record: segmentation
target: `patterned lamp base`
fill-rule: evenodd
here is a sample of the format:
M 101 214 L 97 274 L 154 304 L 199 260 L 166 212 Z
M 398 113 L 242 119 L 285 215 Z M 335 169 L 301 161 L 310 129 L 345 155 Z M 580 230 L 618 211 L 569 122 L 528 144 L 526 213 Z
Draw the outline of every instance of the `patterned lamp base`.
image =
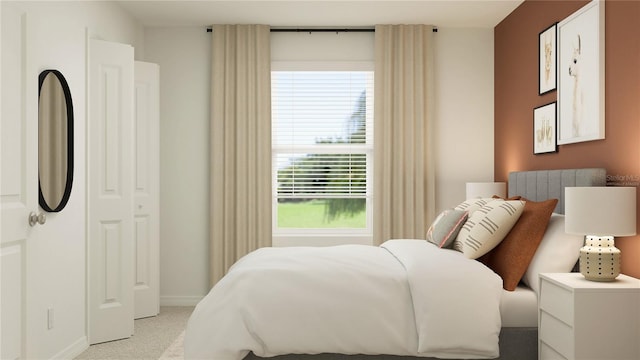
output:
M 580 249 L 580 272 L 587 280 L 604 282 L 609 281 L 613 281 L 620 273 L 620 250 L 614 247 L 614 236 L 595 236 L 587 235 L 585 246 Z

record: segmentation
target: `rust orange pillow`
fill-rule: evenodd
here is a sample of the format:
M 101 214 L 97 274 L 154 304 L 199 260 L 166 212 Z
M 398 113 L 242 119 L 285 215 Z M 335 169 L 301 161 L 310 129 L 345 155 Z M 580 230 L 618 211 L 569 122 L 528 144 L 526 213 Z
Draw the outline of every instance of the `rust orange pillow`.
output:
M 500 244 L 478 260 L 483 263 L 503 278 L 503 289 L 510 291 L 514 290 L 524 275 L 544 235 L 550 218 L 557 204 L 558 199 L 551 199 L 540 202 L 526 201 L 522 214 L 516 223 Z

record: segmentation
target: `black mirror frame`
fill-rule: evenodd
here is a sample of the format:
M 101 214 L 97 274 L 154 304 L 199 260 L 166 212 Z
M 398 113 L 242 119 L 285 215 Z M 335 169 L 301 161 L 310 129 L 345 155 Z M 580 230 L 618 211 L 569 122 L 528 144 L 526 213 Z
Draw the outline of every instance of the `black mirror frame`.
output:
M 40 182 L 40 174 L 38 171 L 39 204 L 44 211 L 51 212 L 60 212 L 66 205 L 70 197 L 72 187 L 74 166 L 74 122 L 73 107 L 70 89 L 66 80 L 62 73 L 56 70 L 49 69 L 41 72 L 39 76 L 38 99 L 40 101 L 41 89 L 44 81 L 47 75 L 51 73 L 55 75 L 60 82 L 65 98 L 67 117 L 67 168 L 65 188 L 62 198 L 59 204 L 54 208 L 50 207 L 47 203 L 42 193 L 42 188 Z M 40 102 L 38 101 L 38 107 Z

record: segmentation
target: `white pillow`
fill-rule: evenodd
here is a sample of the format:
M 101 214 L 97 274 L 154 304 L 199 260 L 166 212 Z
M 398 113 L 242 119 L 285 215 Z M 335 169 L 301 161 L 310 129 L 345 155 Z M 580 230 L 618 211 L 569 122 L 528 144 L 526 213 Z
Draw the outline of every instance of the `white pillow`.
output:
M 470 217 L 473 213 L 488 203 L 496 200 L 496 198 L 475 198 L 473 199 L 469 199 L 456 206 L 453 210 L 466 211 Z
M 501 242 L 515 224 L 522 214 L 525 202 L 520 200 L 511 200 L 507 201 L 499 199 L 487 203 L 478 210 L 471 214 L 465 224 L 459 232 L 454 244 L 454 249 L 460 251 L 468 258 L 473 259 L 477 259 L 491 250 Z
M 551 216 L 546 231 L 536 252 L 522 280 L 527 285 L 537 293 L 539 289 L 539 281 L 538 277 L 539 273 L 555 273 L 559 272 L 564 273 L 571 271 L 579 258 L 579 252 L 584 242 L 584 237 L 580 235 L 573 235 L 565 233 L 565 219 L 564 215 L 554 213 Z

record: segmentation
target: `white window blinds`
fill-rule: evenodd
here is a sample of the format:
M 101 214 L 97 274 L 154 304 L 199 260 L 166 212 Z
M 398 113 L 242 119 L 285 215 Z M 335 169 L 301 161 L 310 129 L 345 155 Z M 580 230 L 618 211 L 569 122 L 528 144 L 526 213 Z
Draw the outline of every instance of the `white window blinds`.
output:
M 278 199 L 291 198 L 364 198 L 368 197 L 368 160 L 372 153 L 373 125 L 373 73 L 369 71 L 272 71 L 272 99 L 274 164 L 276 168 L 276 195 Z

